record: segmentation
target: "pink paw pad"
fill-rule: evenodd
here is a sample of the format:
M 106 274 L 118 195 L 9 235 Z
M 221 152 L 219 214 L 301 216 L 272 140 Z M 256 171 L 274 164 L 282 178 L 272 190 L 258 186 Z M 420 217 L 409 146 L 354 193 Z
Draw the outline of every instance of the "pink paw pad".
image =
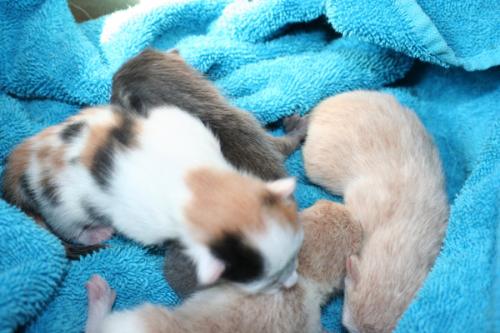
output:
M 308 118 L 306 117 L 302 117 L 298 114 L 294 114 L 294 115 L 284 118 L 283 123 L 284 129 L 285 127 L 285 132 L 289 134 L 296 134 L 301 136 L 306 134 L 308 126 Z
M 116 297 L 116 293 L 103 278 L 98 275 L 93 275 L 87 283 L 86 285 L 88 302 L 88 316 L 86 324 L 85 333 L 91 333 L 100 332 L 100 328 L 105 318 L 110 312 Z
M 89 313 L 90 315 L 91 310 L 97 310 L 100 312 L 109 312 L 114 302 L 116 297 L 116 293 L 103 278 L 98 275 L 93 275 L 86 285 L 88 299 Z
M 94 245 L 99 244 L 111 238 L 114 232 L 114 228 L 110 227 L 100 226 L 96 226 L 94 227 L 90 227 L 84 230 L 80 236 L 77 241 L 85 245 Z

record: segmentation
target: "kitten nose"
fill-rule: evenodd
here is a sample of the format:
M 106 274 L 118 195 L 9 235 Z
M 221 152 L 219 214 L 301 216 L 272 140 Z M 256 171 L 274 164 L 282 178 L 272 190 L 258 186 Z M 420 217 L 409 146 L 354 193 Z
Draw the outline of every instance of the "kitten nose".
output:
M 294 270 L 283 284 L 285 288 L 290 288 L 294 286 L 297 283 L 298 279 L 298 275 L 296 270 Z

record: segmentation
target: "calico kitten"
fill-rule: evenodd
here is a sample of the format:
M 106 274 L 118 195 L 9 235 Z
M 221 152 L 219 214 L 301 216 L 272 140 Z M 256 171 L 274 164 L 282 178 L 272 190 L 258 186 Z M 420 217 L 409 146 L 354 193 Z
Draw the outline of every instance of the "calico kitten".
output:
M 436 148 L 427 132 L 415 114 L 401 105 L 392 95 L 367 91 L 357 91 L 341 94 L 324 100 L 312 111 L 308 136 L 303 150 L 306 172 L 311 181 L 325 187 L 335 194 L 343 195 L 346 206 L 356 220 L 360 221 L 364 232 L 364 241 L 360 254 L 351 256 L 347 263 L 347 271 L 343 324 L 352 332 L 391 332 L 424 280 L 438 255 L 447 224 L 449 210 L 440 159 Z
M 153 50 L 146 50 L 124 64 L 115 74 L 113 78 L 111 103 L 119 105 L 125 110 L 147 117 L 149 112 L 153 107 L 164 106 L 176 106 L 201 120 L 214 134 L 219 139 L 223 155 L 228 161 L 239 169 L 247 171 L 264 180 L 273 180 L 287 176 L 283 163 L 284 158 L 296 149 L 299 144 L 305 137 L 307 130 L 307 119 L 295 115 L 284 120 L 284 124 L 288 134 L 283 137 L 273 137 L 268 134 L 251 114 L 238 109 L 231 105 L 220 93 L 214 85 L 186 63 L 176 51 L 164 53 Z
M 361 244 L 361 226 L 352 220 L 348 212 L 342 205 L 325 201 L 321 201 L 301 213 L 301 220 L 304 225 L 304 243 L 300 251 L 298 269 L 300 273 L 299 281 L 295 287 L 272 294 L 249 295 L 230 285 L 218 286 L 199 292 L 175 310 L 149 304 L 145 304 L 132 310 L 110 313 L 116 294 L 102 278 L 94 275 L 87 284 L 88 298 L 88 317 L 85 333 L 139 332 L 150 333 L 187 333 L 196 332 L 219 333 L 256 333 L 307 333 L 321 332 L 320 307 L 333 292 L 337 292 L 341 289 L 345 272 L 345 260 L 352 254 L 356 252 Z
M 186 253 L 195 263 L 198 281 L 203 285 L 211 284 L 221 277 L 234 282 L 250 292 L 293 284 L 296 256 L 302 240 L 302 229 L 297 220 L 295 204 L 291 197 L 295 187 L 295 180 L 291 178 L 265 182 L 254 176 L 240 171 L 227 162 L 221 152 L 219 140 L 196 118 L 173 105 L 150 109 L 148 117 L 132 116 L 115 106 L 87 108 L 62 124 L 50 127 L 19 145 L 8 159 L 4 181 L 4 192 L 8 201 L 28 211 L 34 211 L 41 215 L 54 232 L 64 239 L 87 245 L 97 244 L 111 237 L 115 230 L 128 237 L 145 245 L 161 244 L 170 239 L 177 239 L 184 246 Z

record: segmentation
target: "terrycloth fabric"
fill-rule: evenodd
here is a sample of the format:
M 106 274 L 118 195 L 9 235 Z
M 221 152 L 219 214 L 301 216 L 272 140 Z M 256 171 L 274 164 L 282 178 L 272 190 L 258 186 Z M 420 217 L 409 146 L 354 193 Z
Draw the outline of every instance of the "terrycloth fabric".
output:
M 415 86 L 386 90 L 397 96 L 399 100 L 415 110 L 428 130 L 433 134 L 444 163 L 448 193 L 452 203 L 449 224 L 442 252 L 420 291 L 398 325 L 396 332 L 496 332 L 500 327 L 498 319 L 498 294 L 494 295 L 494 282 L 498 277 L 497 272 L 498 258 L 496 234 L 499 220 L 500 192 L 500 100 L 500 71 L 470 73 L 426 67 L 413 77 L 418 81 Z
M 441 65 L 462 66 L 469 70 L 489 67 L 500 63 L 497 11 L 499 2 L 449 1 L 443 7 L 432 1 L 362 2 L 358 1 L 290 0 L 243 1 L 195 0 L 156 7 L 141 5 L 80 25 L 72 20 L 65 0 L 21 0 L 0 3 L 0 166 L 15 145 L 23 139 L 77 111 L 80 105 L 107 103 L 112 73 L 127 59 L 150 44 L 165 50 L 176 47 L 189 62 L 215 82 L 235 104 L 254 113 L 264 125 L 296 112 L 306 113 L 321 99 L 338 92 L 359 88 L 379 88 L 392 83 L 394 87 L 387 89 L 418 113 L 438 144 L 445 168 L 452 209 L 450 224 L 443 251 L 422 289 L 399 324 L 399 332 L 481 332 L 499 325 L 497 313 L 500 296 L 492 287 L 500 285 L 495 275 L 496 244 L 499 173 L 499 123 L 500 77 L 498 69 L 475 73 L 419 65 L 407 75 L 415 57 Z M 161 251 L 143 248 L 123 239 L 112 239 L 110 248 L 71 264 L 63 258 L 63 250 L 56 238 L 42 230 L 16 209 L 1 201 L 0 206 L 0 241 L 3 249 L 0 261 L 0 331 L 9 332 L 24 324 L 29 332 L 80 332 L 86 317 L 85 282 L 93 272 L 103 274 L 118 293 L 116 308 L 129 308 L 143 301 L 175 306 L 179 300 L 163 279 Z M 334 198 L 323 190 L 306 182 L 299 150 L 287 162 L 288 171 L 299 178 L 297 197 L 301 209 L 321 198 Z M 340 331 L 340 298 L 324 308 L 323 322 L 330 331 Z M 331 25 L 346 36 L 340 38 Z
M 234 35 L 238 40 L 253 41 L 261 41 L 278 32 L 287 24 L 312 20 L 324 14 L 337 31 L 347 36 L 353 36 L 391 48 L 423 60 L 446 65 L 462 66 L 468 70 L 486 69 L 500 62 L 500 21 L 497 16 L 500 11 L 500 2 L 487 0 L 476 1 L 472 0 L 462 1 L 406 0 L 402 1 L 380 0 L 376 1 L 364 0 L 268 0 L 264 1 L 236 1 L 227 8 L 225 18 L 218 21 L 215 28 L 222 34 Z

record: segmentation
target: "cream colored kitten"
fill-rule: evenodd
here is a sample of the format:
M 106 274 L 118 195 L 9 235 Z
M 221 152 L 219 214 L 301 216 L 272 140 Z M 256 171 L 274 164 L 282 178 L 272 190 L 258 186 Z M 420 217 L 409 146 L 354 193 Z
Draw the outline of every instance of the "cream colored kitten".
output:
M 344 206 L 326 201 L 321 201 L 302 213 L 301 218 L 304 225 L 304 243 L 299 254 L 299 281 L 294 287 L 272 294 L 260 294 L 250 295 L 229 284 L 200 291 L 178 308 L 170 310 L 166 308 L 149 304 L 143 305 L 133 310 L 117 312 L 109 314 L 115 295 L 106 282 L 98 276 L 94 276 L 87 285 L 89 302 L 89 315 L 85 333 L 111 332 L 182 333 L 202 332 L 211 333 L 288 333 L 321 332 L 320 315 L 320 307 L 328 298 L 331 293 L 340 290 L 345 273 L 345 260 L 359 249 L 361 242 L 361 226 L 353 221 Z
M 343 195 L 347 207 L 355 219 L 361 222 L 364 233 L 362 251 L 347 260 L 347 272 L 343 324 L 352 332 L 389 332 L 394 329 L 398 320 L 413 298 L 430 270 L 439 251 L 446 228 L 448 216 L 448 206 L 440 160 L 432 140 L 415 114 L 398 103 L 395 98 L 387 94 L 367 91 L 356 91 L 338 95 L 325 100 L 314 109 L 310 118 L 310 125 L 303 153 L 307 175 L 315 183 L 325 187 L 335 194 Z

